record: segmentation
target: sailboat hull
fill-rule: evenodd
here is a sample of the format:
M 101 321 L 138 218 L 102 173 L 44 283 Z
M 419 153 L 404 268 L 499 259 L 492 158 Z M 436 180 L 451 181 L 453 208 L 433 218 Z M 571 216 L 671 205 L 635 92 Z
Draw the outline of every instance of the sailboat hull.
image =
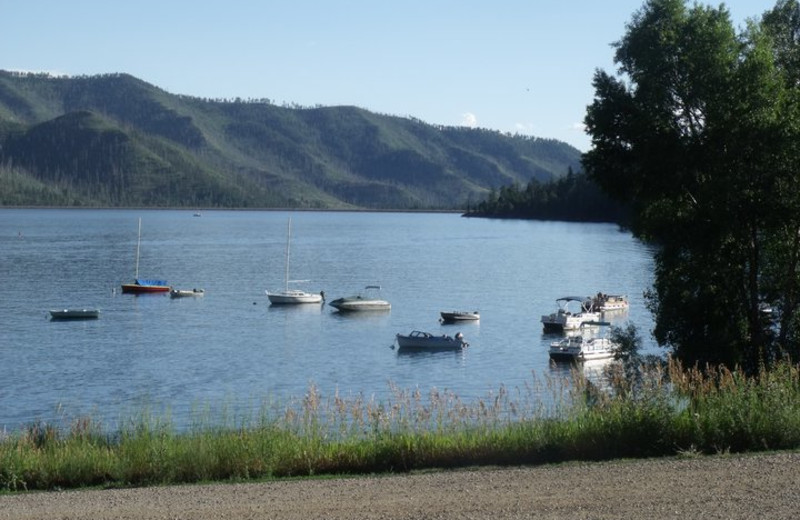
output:
M 123 293 L 133 294 L 150 293 L 162 293 L 170 291 L 170 286 L 158 285 L 142 285 L 134 283 L 129 284 L 122 284 L 121 288 Z
M 290 290 L 273 293 L 273 292 L 266 291 L 267 296 L 272 304 L 307 304 L 322 303 L 324 297 L 320 294 L 309 293 L 299 290 Z

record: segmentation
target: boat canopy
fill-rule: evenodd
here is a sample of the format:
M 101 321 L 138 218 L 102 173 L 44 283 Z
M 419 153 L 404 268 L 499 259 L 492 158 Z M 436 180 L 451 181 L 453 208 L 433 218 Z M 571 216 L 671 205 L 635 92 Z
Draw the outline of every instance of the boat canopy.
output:
M 563 301 L 567 302 L 570 301 L 578 301 L 582 302 L 591 299 L 587 297 L 573 296 L 566 296 L 564 297 L 558 298 L 557 301 Z
M 557 304 L 561 310 L 566 310 L 571 302 L 579 302 L 582 311 L 587 312 L 592 312 L 595 304 L 591 297 L 569 296 L 559 298 L 556 300 Z
M 151 279 L 141 279 L 137 278 L 134 282 L 138 285 L 145 286 L 167 286 L 167 280 Z

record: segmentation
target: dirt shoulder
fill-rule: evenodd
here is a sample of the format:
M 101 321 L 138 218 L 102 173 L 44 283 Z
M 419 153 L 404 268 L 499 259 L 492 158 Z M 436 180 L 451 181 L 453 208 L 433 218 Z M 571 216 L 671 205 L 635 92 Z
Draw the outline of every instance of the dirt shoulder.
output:
M 514 468 L 486 468 L 416 474 L 235 484 L 197 485 L 131 489 L 30 493 L 0 496 L 0 519 L 32 519 L 55 518 L 67 520 L 102 519 L 299 519 L 462 519 L 466 518 L 507 519 L 529 518 L 544 519 L 578 518 L 593 519 L 715 519 L 796 518 L 800 499 L 800 453 L 785 452 L 773 454 L 617 461 Z

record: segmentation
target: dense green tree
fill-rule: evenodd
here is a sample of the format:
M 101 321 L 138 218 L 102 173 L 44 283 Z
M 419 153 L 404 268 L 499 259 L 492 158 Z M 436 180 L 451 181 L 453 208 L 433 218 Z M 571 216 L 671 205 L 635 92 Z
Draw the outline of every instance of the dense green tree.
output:
M 525 187 L 515 184 L 500 187 L 499 191 L 491 190 L 487 198 L 468 211 L 467 216 L 502 218 L 515 218 L 591 222 L 610 222 L 624 224 L 627 218 L 626 208 L 603 193 L 597 184 L 591 181 L 583 174 L 576 174 L 570 168 L 566 176 L 554 181 L 543 183 L 532 178 Z
M 800 199 L 797 188 L 800 160 L 800 98 L 797 85 L 799 12 L 796 0 L 783 0 L 759 22 L 753 21 L 738 35 L 725 7 L 687 6 L 683 0 L 649 0 L 634 15 L 615 51 L 618 77 L 598 70 L 594 79 L 595 97 L 585 119 L 593 148 L 582 157 L 586 173 L 613 196 L 633 206 L 633 228 L 639 236 L 659 243 L 654 287 L 650 295 L 657 340 L 685 361 L 739 364 L 751 368 L 782 353 L 797 353 L 793 320 L 798 306 L 798 277 L 800 265 Z M 774 324 L 761 312 L 764 301 L 779 301 L 781 321 L 777 339 Z

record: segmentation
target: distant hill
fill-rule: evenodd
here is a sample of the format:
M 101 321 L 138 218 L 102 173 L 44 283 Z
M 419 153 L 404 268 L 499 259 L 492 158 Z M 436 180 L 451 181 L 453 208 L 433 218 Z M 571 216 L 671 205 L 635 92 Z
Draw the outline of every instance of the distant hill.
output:
M 175 95 L 124 73 L 85 77 L 61 77 L 0 71 L 0 205 L 39 205 L 132 207 L 284 208 L 462 209 L 484 200 L 491 190 L 510 185 L 553 181 L 580 167 L 580 152 L 566 143 L 553 140 L 510 135 L 488 130 L 435 126 L 413 119 L 376 114 L 356 107 L 322 107 L 312 108 L 277 106 L 266 100 L 212 100 Z

